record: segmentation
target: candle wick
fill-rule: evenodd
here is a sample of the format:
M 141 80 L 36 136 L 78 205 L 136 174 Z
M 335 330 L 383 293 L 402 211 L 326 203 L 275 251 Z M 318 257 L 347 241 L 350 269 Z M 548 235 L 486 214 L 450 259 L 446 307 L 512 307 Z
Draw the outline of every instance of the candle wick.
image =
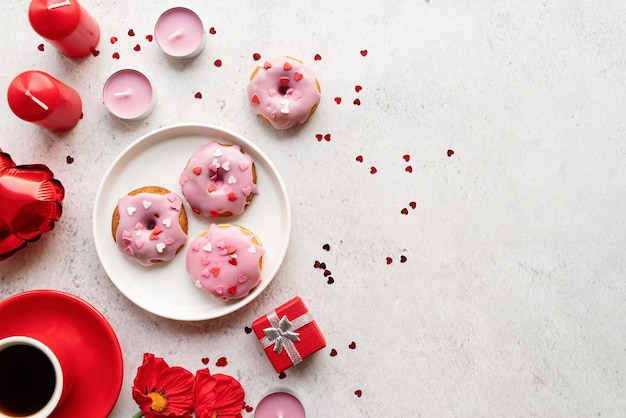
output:
M 183 31 L 182 29 L 177 29 L 177 30 L 169 35 L 168 38 L 169 40 L 180 37 L 182 35 Z
M 53 9 L 65 6 L 71 5 L 71 4 L 70 0 L 65 0 L 64 2 L 52 4 L 47 7 L 48 10 L 53 10 Z
M 131 91 L 130 90 L 126 90 L 126 91 L 119 92 L 115 92 L 114 95 L 116 97 L 127 97 L 131 95 Z
M 39 99 L 33 95 L 32 94 L 29 90 L 25 90 L 25 95 L 31 99 L 32 101 L 38 105 L 43 109 L 47 111 L 49 108 L 48 106 Z

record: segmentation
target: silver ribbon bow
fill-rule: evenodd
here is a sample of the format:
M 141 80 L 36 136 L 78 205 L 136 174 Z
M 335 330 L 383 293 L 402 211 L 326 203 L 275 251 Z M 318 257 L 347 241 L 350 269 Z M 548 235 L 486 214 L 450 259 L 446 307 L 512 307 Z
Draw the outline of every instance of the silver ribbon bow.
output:
M 274 310 L 270 313 L 266 315 L 272 327 L 263 329 L 265 336 L 260 342 L 264 349 L 274 344 L 273 351 L 280 355 L 284 348 L 288 355 L 294 365 L 302 361 L 301 357 L 293 343 L 295 341 L 300 341 L 299 334 L 295 331 L 314 320 L 308 312 L 291 321 L 284 315 L 280 320 Z

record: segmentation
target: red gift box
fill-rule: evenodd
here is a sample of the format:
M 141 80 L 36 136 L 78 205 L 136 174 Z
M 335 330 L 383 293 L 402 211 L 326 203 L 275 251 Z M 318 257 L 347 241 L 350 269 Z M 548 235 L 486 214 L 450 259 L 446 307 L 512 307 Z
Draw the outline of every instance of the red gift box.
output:
M 277 373 L 281 372 L 290 367 L 301 362 L 307 357 L 326 346 L 326 341 L 315 321 L 300 297 L 296 296 L 274 310 L 259 318 L 252 323 L 252 328 L 267 356 Z

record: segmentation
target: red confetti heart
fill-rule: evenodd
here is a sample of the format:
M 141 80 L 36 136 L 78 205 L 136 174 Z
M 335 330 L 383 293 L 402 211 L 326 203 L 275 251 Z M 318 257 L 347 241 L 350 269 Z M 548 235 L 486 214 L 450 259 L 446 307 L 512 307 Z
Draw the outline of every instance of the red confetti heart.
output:
M 411 201 L 409 204 L 412 209 L 415 209 L 416 207 L 416 203 L 415 201 Z
M 236 294 L 237 289 L 235 285 L 231 285 L 233 286 L 228 287 L 227 291 L 231 294 L 234 295 Z
M 40 51 L 44 51 L 45 49 L 45 47 L 43 43 L 38 45 L 38 50 Z
M 322 58 L 320 54 L 316 54 L 314 57 L 315 62 L 316 61 L 320 61 Z
M 359 98 L 356 98 L 353 102 L 353 104 L 359 106 L 357 105 L 361 105 L 361 102 Z
M 113 44 L 115 44 L 118 40 L 118 38 L 114 36 L 113 35 L 110 39 L 110 43 Z
M 132 36 L 131 37 L 135 36 L 134 30 L 132 29 L 131 28 L 128 32 L 128 36 Z
M 334 100 L 338 105 L 341 104 L 342 101 L 341 97 L 335 97 Z
M 251 102 L 255 104 L 259 104 L 260 102 L 259 98 L 257 94 L 254 94 L 251 99 Z
M 91 52 L 91 54 L 95 57 L 97 57 L 100 53 L 100 51 L 96 49 L 93 49 Z
M 116 52 L 112 54 L 112 58 L 114 59 L 118 59 L 119 61 L 120 57 L 120 54 L 117 52 Z
M 362 395 L 362 390 L 357 390 L 354 392 L 356 396 L 360 398 Z
M 320 268 L 320 262 L 316 260 L 314 263 L 314 268 Z
M 331 140 L 331 135 L 329 134 L 325 134 L 324 136 L 324 140 L 326 140 L 328 142 L 332 141 Z
M 360 53 L 364 58 L 368 53 L 368 51 L 366 50 L 361 50 Z
M 326 277 L 327 277 L 331 275 L 332 273 L 331 274 L 330 270 L 325 270 L 323 274 L 325 278 Z
M 243 328 L 245 329 L 244 330 L 246 334 L 250 334 L 253 331 L 252 328 L 251 328 L 247 326 Z
M 263 69 L 268 69 L 272 67 L 271 63 L 267 61 L 265 61 L 263 67 L 265 68 Z
M 353 350 L 356 349 L 356 344 L 353 340 L 349 345 L 348 348 Z
M 386 257 L 386 264 L 388 265 L 392 264 L 393 260 L 391 257 Z
M 406 215 L 408 215 L 408 210 L 407 208 L 404 208 L 401 210 L 401 214 Z
M 454 154 L 454 151 L 450 149 L 448 150 L 447 151 L 447 156 L 450 157 Z
M 324 244 L 322 248 L 326 251 L 330 251 L 330 245 L 328 244 Z
M 407 261 L 407 257 L 403 255 L 400 258 L 400 262 L 403 263 L 405 263 Z
M 332 285 L 335 281 L 333 277 L 329 277 L 327 281 L 327 284 L 331 285 L 331 283 Z
M 213 35 L 216 34 L 216 29 L 213 27 L 212 26 L 209 30 L 209 34 Z
M 283 68 L 286 71 L 288 71 L 292 69 L 292 65 L 288 62 L 285 62 Z
M 258 53 L 253 53 L 253 59 L 254 61 L 258 61 L 261 57 L 262 56 Z
M 316 138 L 318 141 L 318 142 L 322 141 L 323 137 L 323 135 L 321 134 L 316 134 Z
M 202 171 L 202 167 L 200 166 L 194 166 L 192 170 L 196 175 L 200 175 Z M 210 188 L 210 184 L 209 187 L 209 192 L 211 191 Z
M 0 199 L 3 203 L 0 207 L 0 260 L 4 260 L 26 246 L 28 242 L 36 241 L 46 232 L 52 230 L 62 214 L 62 203 L 65 193 L 64 188 L 60 182 L 53 178 L 53 174 L 48 167 L 42 164 L 24 165 L 17 166 L 9 155 L 0 151 Z
M 235 258 L 230 258 L 228 262 L 230 262 L 228 263 L 234 266 L 237 266 L 237 259 Z
M 285 376 L 287 376 L 285 372 L 281 372 L 278 377 L 280 378 L 278 379 L 283 379 L 287 377 Z
M 376 174 L 377 172 L 377 171 L 376 167 L 373 167 L 373 165 L 370 169 L 370 173 L 372 174 Z
M 202 358 L 202 360 L 201 360 L 204 365 L 207 365 L 209 362 L 209 358 L 205 357 L 206 358 Z
M 216 365 L 216 366 L 221 367 L 225 367 L 228 363 L 227 358 L 225 357 L 221 357 L 217 360 Z
M 410 156 L 409 154 L 405 154 L 403 157 L 403 159 L 407 162 L 409 162 L 411 157 Z
M 254 408 L 251 406 L 247 405 L 246 404 L 245 409 L 247 413 L 251 413 L 252 412 Z
M 202 99 L 203 97 L 202 93 L 200 92 L 196 92 L 194 96 L 197 99 Z
M 220 214 L 220 212 L 216 210 L 211 210 L 210 213 L 211 217 L 215 218 L 219 216 Z
M 406 167 L 405 170 L 406 172 L 411 173 L 412 173 L 413 169 L 412 170 L 412 165 L 411 167 L 410 165 Z
M 141 46 L 138 44 L 136 44 L 134 48 L 133 47 L 134 51 L 138 51 L 137 52 L 141 50 Z
M 68 164 L 72 164 L 74 162 L 74 158 L 68 155 L 66 158 L 67 165 Z
M 215 277 L 217 277 L 219 275 L 220 269 L 216 267 L 210 269 L 210 273 Z
M 300 81 L 303 77 L 303 75 L 302 74 L 298 72 L 294 72 L 294 77 L 295 81 Z
M 222 66 L 222 60 L 220 59 L 218 59 L 214 61 L 214 65 L 219 68 L 220 67 Z
M 358 155 L 356 158 L 356 161 L 362 163 L 363 161 L 363 157 L 362 155 Z
M 237 199 L 236 193 L 232 192 L 228 194 L 228 200 L 231 201 L 236 201 Z
M 362 86 L 358 85 L 355 86 L 355 90 L 358 94 L 362 89 Z
M 152 42 L 153 40 L 153 35 L 149 34 L 147 35 L 145 36 L 147 37 L 145 37 L 148 42 Z
M 337 353 L 336 349 L 332 348 L 334 349 L 331 349 L 330 354 L 331 357 L 335 357 L 337 354 Z

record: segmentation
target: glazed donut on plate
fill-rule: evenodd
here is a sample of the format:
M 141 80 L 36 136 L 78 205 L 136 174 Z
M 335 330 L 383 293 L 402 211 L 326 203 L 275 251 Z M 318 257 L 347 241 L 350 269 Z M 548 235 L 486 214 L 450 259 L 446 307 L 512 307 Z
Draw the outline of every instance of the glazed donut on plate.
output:
M 251 76 L 247 88 L 247 92 L 250 105 L 253 111 L 262 119 L 277 129 L 287 129 L 302 124 L 316 111 L 321 95 L 320 85 L 313 70 L 301 61 L 288 56 L 283 56 L 266 60 L 264 64 L 256 67 Z
M 157 186 L 146 186 L 132 191 L 120 198 L 112 214 L 112 234 L 119 250 L 127 256 L 145 267 L 161 261 L 171 261 L 187 240 L 188 222 L 182 199 L 179 195 L 163 187 Z
M 187 251 L 186 260 L 186 268 L 187 272 L 197 287 L 212 294 L 216 298 L 225 300 L 241 298 L 249 294 L 251 290 L 261 282 L 262 258 L 265 252 L 260 240 L 253 232 L 241 226 L 232 224 L 214 224 L 210 225 L 209 230 L 205 231 L 192 241 Z
M 241 214 L 250 203 L 257 192 L 255 164 L 251 157 L 244 152 L 239 145 L 223 144 L 213 141 L 200 147 L 192 154 L 179 178 L 179 182 L 182 188 L 182 192 L 193 212 L 202 216 L 211 218 L 232 216 Z

